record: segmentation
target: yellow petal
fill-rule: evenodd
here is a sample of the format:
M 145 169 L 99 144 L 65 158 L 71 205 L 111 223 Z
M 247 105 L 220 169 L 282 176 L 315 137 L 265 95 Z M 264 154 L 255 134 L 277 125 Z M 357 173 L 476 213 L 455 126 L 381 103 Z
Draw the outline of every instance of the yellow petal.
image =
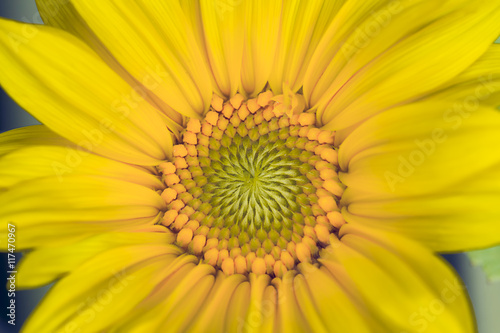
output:
M 222 0 L 200 0 L 201 21 L 203 27 L 206 50 L 210 63 L 212 72 L 220 92 L 227 97 L 234 95 L 240 86 L 241 78 L 241 71 L 244 41 L 245 21 L 245 12 L 247 0 L 230 1 Z
M 363 30 L 358 28 L 360 25 L 370 23 L 379 25 L 387 20 L 384 16 L 392 18 L 401 11 L 401 2 L 390 4 L 390 1 L 374 1 L 355 0 L 353 1 L 345 1 L 330 22 L 327 23 L 326 29 L 322 33 L 321 40 L 314 51 L 304 78 L 304 95 L 309 104 L 316 105 L 321 97 L 325 94 L 329 86 L 338 74 L 341 68 L 345 66 L 349 59 L 349 52 L 352 48 L 351 44 L 356 41 L 355 36 L 359 39 L 362 34 Z M 387 42 L 382 40 L 383 45 L 394 41 L 390 38 Z M 353 41 L 348 44 L 346 42 L 350 37 Z M 376 19 L 383 19 L 380 22 Z
M 270 276 L 266 274 L 258 275 L 251 273 L 249 277 L 251 289 L 248 310 L 242 320 L 241 324 L 244 330 L 248 332 L 273 332 L 274 322 L 275 322 L 277 301 L 275 287 L 270 285 Z M 231 318 L 234 320 L 239 318 Z
M 191 323 L 199 308 L 202 306 L 214 283 L 214 268 L 209 265 L 200 265 L 194 266 L 190 264 L 184 264 L 182 268 L 168 269 L 170 277 L 162 282 L 151 296 L 141 304 L 135 316 L 133 316 L 131 321 L 123 323 L 122 330 L 125 332 L 174 332 L 185 331 L 186 327 Z M 182 270 L 182 274 L 178 274 L 176 270 Z M 165 273 L 162 273 L 162 277 L 165 277 Z M 192 258 L 196 259 L 196 257 L 190 256 Z
M 35 126 L 30 126 L 14 129 L 0 134 L 0 156 L 26 146 L 27 145 L 35 145 L 50 146 L 55 145 L 57 146 L 67 144 L 71 146 L 74 144 L 51 131 L 45 125 L 33 125 Z
M 53 131 L 77 144 L 100 154 L 130 163 L 148 165 L 154 165 L 170 156 L 172 145 L 172 138 L 159 112 L 150 105 L 115 73 L 91 50 L 78 39 L 64 32 L 49 27 L 32 25 L 5 20 L 0 20 L 0 61 L 5 65 L 0 68 L 0 83 L 9 94 L 24 108 Z
M 238 330 L 242 330 L 245 325 L 245 316 L 249 307 L 250 291 L 251 287 L 249 282 L 242 282 L 236 289 L 230 301 L 229 305 L 227 309 L 226 320 L 226 332 L 237 332 Z
M 341 180 L 347 187 L 342 197 L 346 221 L 354 223 L 365 223 L 400 232 L 419 240 L 438 251 L 458 251 L 494 245 L 500 243 L 498 218 L 500 214 L 496 204 L 500 187 L 500 177 L 499 173 L 500 155 L 491 146 L 500 143 L 500 114 L 495 110 L 485 107 L 470 108 L 464 107 L 455 108 L 455 102 L 427 101 L 389 110 L 372 118 L 360 126 L 344 141 L 339 150 L 339 161 L 343 171 L 339 175 Z
M 269 78 L 270 73 L 274 65 L 275 52 L 277 43 L 281 17 L 282 3 L 280 0 L 271 1 L 263 0 L 246 1 L 246 15 L 245 19 L 246 23 L 244 39 L 245 38 L 242 67 L 241 72 L 241 91 L 246 93 L 249 97 L 254 97 L 263 90 Z
M 0 211 L 0 220 L 4 223 L 16 223 L 19 241 L 16 247 L 24 249 L 43 244 L 50 240 L 57 242 L 63 242 L 68 240 L 64 236 L 72 235 L 78 237 L 84 232 L 93 233 L 116 229 L 132 225 L 140 225 L 156 223 L 159 212 L 166 209 L 165 202 L 156 191 L 139 185 L 120 180 L 91 176 L 67 176 L 62 183 L 55 178 L 47 177 L 25 182 L 0 194 L 0 201 L 2 205 Z
M 162 332 L 177 332 L 184 331 L 190 324 L 198 313 L 198 310 L 204 305 L 214 283 L 214 266 L 202 264 L 194 268 L 190 275 L 185 277 L 184 281 L 177 286 L 172 294 L 170 294 L 167 302 L 162 307 L 163 322 L 159 329 Z
M 105 252 L 88 261 L 59 282 L 54 286 L 30 318 L 24 328 L 28 332 L 54 332 L 59 330 L 79 328 L 88 331 L 101 331 L 106 327 L 126 317 L 131 310 L 144 298 L 148 295 L 162 278 L 158 273 L 180 253 L 179 249 L 171 245 L 138 245 L 113 249 Z M 120 307 L 120 311 L 115 310 Z
M 36 249 L 24 255 L 18 265 L 17 270 L 17 287 L 21 289 L 28 288 L 35 288 L 48 284 L 81 266 L 86 261 L 100 253 L 115 247 L 145 244 L 169 244 L 175 239 L 174 235 L 162 226 L 154 225 L 139 228 L 136 227 L 100 234 L 86 238 L 75 243 L 65 244 L 61 246 L 49 246 Z
M 169 301 L 169 295 L 177 288 L 179 284 L 186 280 L 189 281 L 197 276 L 193 274 L 199 274 L 201 270 L 195 269 L 197 258 L 190 255 L 181 255 L 168 264 L 162 271 L 157 274 L 162 277 L 162 281 L 158 285 L 156 289 L 136 307 L 133 315 L 121 322 L 110 330 L 115 333 L 118 332 L 137 333 L 158 331 L 160 326 L 164 320 L 167 313 L 164 308 L 163 304 Z
M 192 29 L 181 8 L 177 2 L 166 3 L 153 1 L 135 1 L 125 4 L 119 1 L 113 2 L 104 2 L 91 5 L 84 1 L 75 0 L 71 2 L 75 9 L 92 31 L 109 51 L 128 72 L 149 91 L 174 110 L 186 116 L 197 117 L 208 109 L 212 89 L 208 70 L 204 65 L 203 56 L 195 41 Z
M 340 176 L 342 181 L 350 188 L 391 198 L 415 194 L 433 193 L 437 190 L 456 183 L 470 175 L 480 172 L 496 163 L 500 160 L 500 154 L 491 151 L 491 144 L 500 141 L 500 114 L 494 109 L 478 106 L 478 109 L 454 108 L 454 102 L 429 101 L 413 104 L 390 110 L 371 119 L 358 128 L 344 141 L 339 150 L 339 163 L 343 171 Z M 463 168 L 457 168 L 461 163 L 468 164 Z M 394 182 L 390 176 L 394 175 Z
M 143 169 L 126 164 L 97 155 L 75 145 L 69 141 L 50 132 L 40 134 L 36 127 L 32 134 L 28 130 L 32 128 L 28 128 L 22 132 L 31 136 L 14 139 L 19 130 L 12 134 L 8 132 L 0 134 L 0 138 L 3 142 L 2 149 L 12 151 L 0 157 L 0 189 L 10 187 L 27 180 L 45 177 L 55 177 L 57 182 L 63 182 L 65 177 L 69 175 L 90 175 L 124 180 L 151 188 L 162 189 L 164 186 L 157 176 Z M 44 134 L 51 134 L 50 138 Z M 9 140 L 2 140 L 2 137 Z
M 182 115 L 175 111 L 150 90 L 155 84 L 155 80 L 159 76 L 145 77 L 140 81 L 134 77 L 126 70 L 122 66 L 86 23 L 70 1 L 64 0 L 37 0 L 37 6 L 40 14 L 45 24 L 67 31 L 81 39 L 86 43 L 116 72 L 137 92 L 141 94 L 144 99 L 162 111 L 165 116 L 165 121 L 170 130 L 177 136 L 179 136 L 179 131 L 182 130 L 183 119 Z
M 293 92 L 298 91 L 303 84 L 304 75 L 312 56 L 324 33 L 342 6 L 345 2 L 344 0 L 328 1 L 329 0 L 315 1 L 300 0 L 298 1 L 285 1 L 283 4 L 279 39 L 276 52 L 276 59 L 269 79 L 269 83 L 274 93 L 279 94 L 283 92 L 283 83 L 287 84 Z
M 397 24 L 380 28 L 380 32 L 386 29 L 399 37 L 395 39 L 389 38 L 390 46 L 402 37 L 406 37 L 377 57 L 377 52 L 364 48 L 351 59 L 348 65 L 337 70 L 325 80 L 326 90 L 319 88 L 316 97 L 312 97 L 311 103 L 318 108 L 318 116 L 329 129 L 343 129 L 358 123 L 371 116 L 387 108 L 420 96 L 446 82 L 464 70 L 480 57 L 497 37 L 500 30 L 500 9 L 496 3 L 481 1 L 473 4 L 451 1 L 436 12 L 439 16 L 420 15 L 434 21 L 421 21 L 403 36 L 399 35 L 401 26 L 408 25 L 408 17 L 403 20 L 396 19 L 399 15 L 425 13 L 429 11 L 430 2 L 422 3 L 421 9 L 410 8 L 396 13 L 392 22 Z M 376 33 L 377 41 L 382 37 Z M 368 54 L 371 62 L 366 62 Z M 448 15 L 451 9 L 456 10 Z M 371 18 L 372 23 L 377 18 Z M 409 1 L 406 5 L 411 6 Z
M 279 305 L 278 305 L 276 321 L 276 328 L 277 332 L 283 332 L 298 333 L 311 331 L 311 327 L 313 327 L 315 332 L 327 332 L 326 329 L 314 308 L 310 302 L 310 298 L 303 300 L 299 300 L 295 293 L 300 284 L 294 283 L 294 278 L 301 278 L 300 274 L 296 277 L 296 272 L 292 271 L 287 271 L 282 279 L 274 279 L 272 284 L 276 286 L 278 294 Z M 298 303 L 300 303 L 309 301 L 309 304 L 303 304 L 304 313 L 302 313 Z
M 328 332 L 370 332 L 371 328 L 361 312 L 347 293 L 332 276 L 310 264 L 300 264 L 299 269 L 304 277 L 303 279 L 298 277 L 293 281 L 298 285 L 295 291 L 298 303 L 304 313 L 315 311 L 321 319 L 321 323 L 315 315 L 309 324 L 315 329 L 322 330 L 325 326 Z M 314 305 L 313 309 L 309 308 Z
M 208 332 L 223 332 L 228 308 L 229 310 L 229 303 L 237 287 L 247 279 L 244 275 L 238 274 L 227 276 L 220 271 L 216 278 L 215 284 L 207 298 L 207 300 L 195 317 L 189 328 L 190 331 L 197 332 L 207 331 Z
M 500 106 L 500 44 L 493 44 L 484 55 L 480 58 L 471 66 L 455 78 L 431 92 L 423 100 L 452 100 L 463 105 L 468 108 L 475 107 L 480 104 L 496 107 Z
M 383 233 L 367 228 L 361 228 L 348 225 L 341 228 L 341 241 L 339 246 L 331 251 L 330 255 L 344 266 L 350 278 L 356 286 L 360 302 L 385 329 L 382 331 L 429 332 L 474 332 L 474 323 L 471 308 L 466 290 L 458 276 L 442 258 L 438 258 L 424 246 L 395 234 Z

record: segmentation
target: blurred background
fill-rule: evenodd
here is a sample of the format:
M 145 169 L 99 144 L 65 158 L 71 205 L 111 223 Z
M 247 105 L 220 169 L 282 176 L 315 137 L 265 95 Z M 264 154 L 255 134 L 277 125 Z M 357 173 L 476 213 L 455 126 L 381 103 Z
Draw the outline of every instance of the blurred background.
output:
M 479 329 L 479 333 L 500 333 L 500 282 L 494 283 L 489 282 L 480 268 L 472 266 L 468 258 L 464 253 L 444 256 L 457 270 L 466 283 L 475 311 Z M 25 320 L 33 310 L 45 293 L 49 290 L 50 286 L 35 290 L 16 291 L 16 325 L 12 326 L 6 322 L 10 319 L 5 315 L 9 300 L 6 289 L 0 288 L 0 308 L 5 310 L 0 315 L 0 333 L 17 333 Z M 37 124 L 36 120 L 20 108 L 0 88 L 0 132 L 20 127 Z M 1 0 L 0 7 L 0 16 L 26 22 L 42 24 L 42 21 L 36 9 L 35 0 Z M 0 272 L 0 281 L 6 281 L 7 275 L 7 257 L 6 253 L 1 253 L 0 261 L 2 268 Z M 16 263 L 20 258 L 20 254 L 17 254 Z

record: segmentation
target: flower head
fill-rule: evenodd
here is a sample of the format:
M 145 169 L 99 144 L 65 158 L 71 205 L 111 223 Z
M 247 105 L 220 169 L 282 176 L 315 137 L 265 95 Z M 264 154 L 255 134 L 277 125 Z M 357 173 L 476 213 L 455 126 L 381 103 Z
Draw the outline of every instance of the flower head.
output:
M 161 1 L 37 1 L 46 27 L 0 19 L 0 82 L 7 92 L 45 125 L 16 129 L 0 135 L 0 218 L 16 226 L 19 249 L 28 251 L 19 265 L 19 287 L 32 288 L 58 280 L 24 327 L 25 332 L 412 332 L 473 332 L 474 322 L 467 295 L 455 272 L 434 253 L 487 247 L 499 243 L 498 208 L 492 204 L 498 199 L 500 155 L 491 153 L 488 145 L 500 141 L 499 93 L 500 49 L 492 43 L 500 33 L 500 5 L 491 1 L 245 1 L 241 0 Z

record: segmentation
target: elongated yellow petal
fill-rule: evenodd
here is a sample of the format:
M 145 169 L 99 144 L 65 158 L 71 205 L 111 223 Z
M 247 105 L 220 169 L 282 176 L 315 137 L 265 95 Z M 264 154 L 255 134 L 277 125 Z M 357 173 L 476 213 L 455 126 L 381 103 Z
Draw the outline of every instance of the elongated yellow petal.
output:
M 178 2 L 163 3 L 151 1 L 115 2 L 100 2 L 92 5 L 85 1 L 73 0 L 72 4 L 85 22 L 122 66 L 149 90 L 176 111 L 186 116 L 197 117 L 208 109 L 211 96 L 211 84 L 208 70 L 203 65 L 202 54 L 198 48 L 189 24 Z
M 500 58 L 500 44 L 492 44 L 488 49 L 486 53 L 482 56 L 473 64 L 468 68 L 453 79 L 447 82 L 444 87 L 440 87 L 441 90 L 447 89 L 447 87 L 468 82 L 469 81 L 480 81 L 477 83 L 482 83 L 481 78 L 487 79 L 494 78 L 498 78 L 500 70 L 500 66 L 499 62 Z
M 323 1 L 315 1 L 299 0 L 297 1 L 284 1 L 281 17 L 280 32 L 276 53 L 276 59 L 269 79 L 269 83 L 274 93 L 279 94 L 283 92 L 283 84 L 287 84 L 293 92 L 298 91 L 303 84 L 303 79 L 314 51 L 335 16 L 345 2 L 345 0 Z
M 121 322 L 111 329 L 112 332 L 129 332 L 133 333 L 152 332 L 158 331 L 161 324 L 165 318 L 166 312 L 163 304 L 168 301 L 170 295 L 177 287 L 181 283 L 187 279 L 193 279 L 195 275 L 200 273 L 200 269 L 195 269 L 197 258 L 189 255 L 181 255 L 168 264 L 162 271 L 157 274 L 162 277 L 162 281 L 158 283 L 157 287 L 148 297 L 143 300 L 135 310 L 134 315 Z
M 124 180 L 151 188 L 162 189 L 164 186 L 157 176 L 150 173 L 143 169 L 99 156 L 88 152 L 68 142 L 63 143 L 68 140 L 61 139 L 61 145 L 45 146 L 36 144 L 31 146 L 26 145 L 22 148 L 0 157 L 0 189 L 14 186 L 21 182 L 33 179 L 45 177 L 54 177 L 54 181 L 63 182 L 66 176 L 71 175 L 84 175 L 97 176 L 115 179 Z M 12 146 L 19 145 L 16 141 Z
M 485 107 L 470 108 L 454 102 L 428 101 L 390 110 L 372 118 L 359 127 L 344 141 L 339 150 L 339 162 L 343 171 L 338 175 L 347 188 L 342 198 L 347 220 L 353 223 L 367 223 L 400 232 L 424 242 L 437 251 L 457 251 L 494 245 L 500 242 L 497 231 L 499 214 L 497 206 L 500 177 L 497 171 L 500 164 L 500 154 L 491 150 L 491 144 L 500 143 L 500 114 L 495 110 Z
M 319 99 L 325 94 L 328 84 L 332 82 L 338 73 L 339 69 L 332 68 L 333 66 L 342 68 L 348 60 L 344 52 L 340 52 L 344 43 L 350 36 L 354 34 L 359 25 L 366 21 L 373 20 L 370 14 L 378 10 L 386 9 L 390 15 L 394 15 L 388 5 L 390 1 L 378 1 L 372 0 L 368 1 L 358 0 L 346 1 L 338 11 L 331 22 L 327 26 L 313 54 L 304 79 L 304 95 L 309 104 L 316 105 Z M 319 83 L 320 79 L 328 82 L 325 86 Z
M 245 12 L 247 0 L 230 1 L 220 0 L 202 0 L 200 3 L 201 18 L 204 34 L 205 44 L 213 75 L 214 75 L 218 88 L 223 95 L 228 96 L 234 95 L 240 86 L 241 78 L 241 71 L 244 41 L 245 21 Z
M 478 174 L 487 167 L 499 162 L 500 154 L 491 152 L 491 144 L 500 140 L 500 114 L 494 109 L 479 106 L 473 109 L 455 108 L 453 102 L 432 101 L 414 104 L 391 110 L 372 118 L 354 131 L 339 148 L 339 161 L 342 170 L 347 170 L 339 177 L 349 188 L 365 192 L 375 192 L 380 196 L 393 198 L 414 194 L 434 193 L 438 190 L 456 183 L 470 175 Z M 470 164 L 463 168 L 456 168 L 462 163 Z M 473 159 L 474 163 L 467 163 Z
M 311 311 L 311 309 L 306 309 L 305 305 L 314 304 L 314 310 L 319 316 L 322 322 L 329 332 L 345 332 L 351 330 L 357 332 L 370 332 L 371 330 L 367 321 L 363 318 L 362 314 L 350 298 L 346 292 L 330 275 L 310 264 L 301 264 L 299 268 L 305 278 L 295 278 L 294 282 L 298 285 L 295 291 L 297 296 L 298 303 L 304 313 Z M 318 319 L 313 316 L 310 324 L 315 329 L 321 330 L 322 326 Z
M 194 332 L 200 332 L 204 331 L 211 332 L 223 332 L 229 303 L 237 287 L 247 279 L 244 275 L 238 274 L 227 276 L 220 271 L 216 278 L 215 284 L 205 303 L 195 317 L 188 329 Z
M 65 244 L 61 246 L 54 246 L 39 248 L 23 256 L 17 268 L 17 288 L 33 288 L 48 284 L 68 273 L 75 270 L 85 262 L 98 254 L 114 247 L 138 245 L 143 244 L 169 244 L 176 238 L 162 226 L 154 225 L 144 227 L 136 227 L 119 230 L 109 233 L 104 233 L 89 237 L 75 243 Z
M 62 31 L 43 26 L 35 26 L 1 19 L 0 60 L 4 65 L 0 70 L 0 83 L 17 102 L 53 131 L 79 145 L 92 148 L 94 152 L 130 163 L 152 165 L 170 156 L 172 145 L 172 138 L 157 110 L 145 101 L 115 73 L 91 50 L 78 39 Z
M 227 311 L 225 323 L 226 331 L 231 332 L 236 332 L 239 330 L 243 330 L 246 324 L 245 319 L 245 315 L 247 312 L 249 306 L 250 292 L 251 287 L 249 282 L 242 282 L 236 289 L 230 301 Z
M 321 98 L 331 98 L 332 89 L 338 89 L 338 86 L 331 86 L 333 81 L 342 85 L 346 82 L 337 80 L 337 76 L 347 72 L 352 75 L 374 60 L 397 43 L 437 19 L 446 15 L 464 5 L 464 0 L 450 0 L 438 2 L 427 0 L 407 0 L 403 1 L 349 1 L 342 8 L 322 40 L 314 56 L 306 77 L 304 88 L 306 99 L 310 100 L 312 105 L 316 105 Z
M 25 182 L 0 194 L 0 201 L 2 205 L 0 212 L 0 220 L 4 223 L 15 223 L 19 234 L 19 241 L 16 245 L 20 250 L 43 244 L 51 239 L 55 242 L 63 242 L 68 240 L 62 235 L 72 235 L 78 237 L 83 233 L 92 233 L 121 228 L 132 225 L 140 225 L 156 223 L 159 212 L 166 209 L 165 202 L 156 191 L 139 185 L 120 180 L 91 176 L 69 176 L 61 183 L 55 178 L 47 177 Z
M 308 296 L 305 300 L 299 300 L 294 292 L 300 288 L 298 284 L 294 283 L 297 273 L 293 271 L 288 271 L 283 277 L 282 279 L 274 279 L 272 284 L 276 286 L 278 294 L 278 304 L 276 320 L 276 332 L 286 332 L 297 333 L 311 331 L 312 326 L 316 332 L 326 332 L 328 331 L 319 318 L 317 313 L 314 308 L 314 305 L 311 305 L 311 300 Z M 301 312 L 298 302 L 305 302 L 303 307 L 304 313 Z M 304 278 L 300 276 L 299 278 Z
M 51 131 L 45 125 L 33 125 L 35 126 L 30 126 L 14 129 L 0 134 L 0 156 L 26 146 L 27 145 L 37 145 L 50 146 L 54 145 L 58 146 L 63 145 L 73 146 L 74 144 Z
M 353 65 L 344 67 L 332 77 L 333 82 L 326 79 L 325 84 L 330 86 L 311 100 L 312 104 L 318 107 L 318 116 L 329 129 L 343 129 L 358 123 L 370 116 L 397 104 L 418 97 L 448 81 L 468 67 L 483 54 L 495 39 L 500 31 L 499 21 L 500 9 L 496 3 L 481 0 L 474 4 L 450 1 L 448 5 L 444 6 L 437 12 L 441 15 L 448 14 L 432 22 L 421 22 L 425 27 L 414 33 L 409 31 L 410 35 L 403 39 L 378 57 L 374 57 L 374 50 L 366 49 L 367 54 L 372 55 L 371 62 L 367 63 L 362 58 L 364 47 L 349 63 Z M 399 35 L 398 25 L 385 28 Z M 394 23 L 407 24 L 408 18 L 404 21 L 393 20 Z M 460 8 L 460 10 L 447 14 L 450 10 Z M 412 16 L 418 12 L 411 8 Z M 483 36 L 479 41 L 477 35 Z
M 385 201 L 361 202 L 350 205 L 348 209 L 344 214 L 346 221 L 370 226 L 374 226 L 402 234 L 426 244 L 431 249 L 442 252 L 458 252 L 483 248 L 494 246 L 500 243 L 499 235 L 500 229 L 498 222 L 500 215 L 497 208 L 497 203 L 500 199 L 498 194 L 464 191 L 463 187 L 457 189 L 455 194 L 449 194 L 433 196 L 428 196 L 424 198 L 406 198 L 393 202 Z M 498 193 L 498 177 L 494 181 L 497 186 L 494 190 Z M 499 176 L 497 171 L 495 177 Z
M 436 89 L 423 99 L 426 100 L 450 100 L 458 102 L 456 109 L 461 103 L 464 108 L 474 108 L 480 104 L 496 107 L 500 106 L 500 44 L 492 44 L 487 52 L 472 65 L 459 75 L 450 81 Z
M 175 269 L 169 268 L 168 273 L 173 275 L 168 280 L 164 280 L 145 302 L 141 306 L 139 314 L 143 314 L 143 316 L 134 316 L 130 322 L 123 325 L 123 331 L 142 332 L 146 331 L 177 332 L 185 330 L 188 325 L 192 322 L 192 318 L 196 315 L 198 309 L 202 306 L 214 283 L 214 267 L 207 265 L 200 265 L 194 266 L 190 264 L 187 265 L 178 260 L 183 266 L 180 270 L 179 266 Z M 177 269 L 182 274 L 176 274 Z M 164 272 L 161 277 L 165 277 Z
M 395 234 L 383 233 L 367 228 L 358 228 L 348 225 L 341 228 L 341 245 L 330 254 L 343 265 L 356 286 L 363 303 L 373 316 L 385 327 L 385 331 L 395 331 L 418 332 L 425 330 L 429 332 L 441 332 L 449 330 L 455 332 L 474 332 L 473 317 L 466 290 L 456 273 L 442 259 L 437 257 L 424 246 Z
M 179 252 L 179 248 L 169 245 L 139 245 L 109 250 L 93 258 L 56 284 L 29 320 L 24 328 L 28 332 L 53 332 L 66 329 L 70 326 L 91 331 L 100 331 L 112 323 L 125 317 L 142 299 L 148 295 L 162 277 L 157 275 Z M 115 311 L 118 306 L 121 311 Z M 145 279 L 149 283 L 144 283 Z
M 148 76 L 138 79 L 134 77 L 123 67 L 86 22 L 70 1 L 64 0 L 37 0 L 37 6 L 40 14 L 45 24 L 67 31 L 81 39 L 91 47 L 106 63 L 111 68 L 121 76 L 135 91 L 165 114 L 165 121 L 170 130 L 179 136 L 179 131 L 182 130 L 183 118 L 181 114 L 174 110 L 151 91 L 162 81 L 157 78 L 160 76 Z
M 246 92 L 250 97 L 254 97 L 261 92 L 269 79 L 269 76 L 274 65 L 275 54 L 281 20 L 282 0 L 276 0 L 270 1 L 266 0 L 256 0 L 246 2 L 246 25 L 244 38 L 245 38 L 242 67 L 241 72 L 241 92 Z
M 214 276 L 210 273 L 214 274 L 213 266 L 207 265 L 201 265 L 194 269 L 192 273 L 185 279 L 186 283 L 179 284 L 174 292 L 169 297 L 169 301 L 163 306 L 163 322 L 158 331 L 174 333 L 185 330 L 193 320 L 201 306 L 207 301 L 206 298 L 209 294 L 214 283 Z
M 245 321 L 242 323 L 243 329 L 249 332 L 272 332 L 274 325 L 276 314 L 276 305 L 277 307 L 276 292 L 274 286 L 270 286 L 270 278 L 268 274 L 258 275 L 251 273 L 249 277 L 251 289 L 250 293 L 249 306 L 246 314 L 242 319 Z

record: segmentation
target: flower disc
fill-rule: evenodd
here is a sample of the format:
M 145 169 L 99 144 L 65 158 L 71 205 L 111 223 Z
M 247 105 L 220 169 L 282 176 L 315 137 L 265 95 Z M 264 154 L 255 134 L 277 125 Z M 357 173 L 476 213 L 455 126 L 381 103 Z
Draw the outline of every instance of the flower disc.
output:
M 336 237 L 336 231 L 343 222 L 338 211 L 338 202 L 343 190 L 337 176 L 337 153 L 333 147 L 334 133 L 314 127 L 316 116 L 313 112 L 298 113 L 296 105 L 283 103 L 283 96 L 274 96 L 269 92 L 264 92 L 257 98 L 246 101 L 238 94 L 225 104 L 215 95 L 211 109 L 203 120 L 191 119 L 183 133 L 183 143 L 174 147 L 174 161 L 165 163 L 159 166 L 167 187 L 162 194 L 168 206 L 161 223 L 177 234 L 177 245 L 229 274 L 250 272 L 280 276 L 288 270 L 295 268 L 296 262 L 315 262 L 321 248 L 329 244 L 331 236 Z M 302 97 L 296 94 L 291 100 Z

